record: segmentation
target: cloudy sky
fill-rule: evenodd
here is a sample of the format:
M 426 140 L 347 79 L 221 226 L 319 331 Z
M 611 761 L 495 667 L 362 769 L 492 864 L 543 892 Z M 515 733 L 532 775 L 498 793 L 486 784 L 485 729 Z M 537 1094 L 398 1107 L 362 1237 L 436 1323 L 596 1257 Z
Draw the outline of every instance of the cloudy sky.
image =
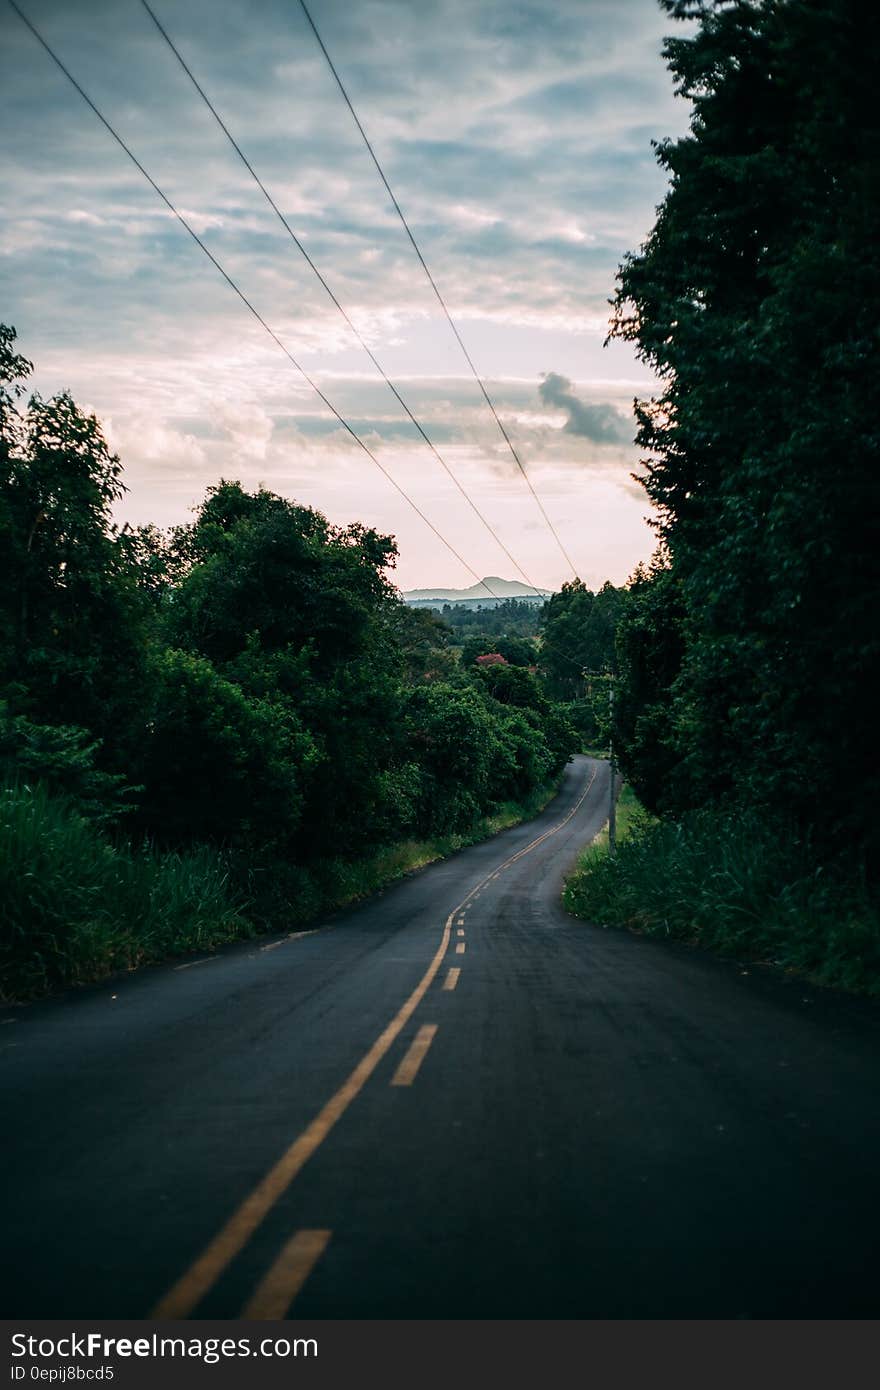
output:
M 311 0 L 312 13 L 445 299 L 547 511 L 583 579 L 621 582 L 652 548 L 645 497 L 633 482 L 632 397 L 650 391 L 650 378 L 624 344 L 603 345 L 616 265 L 645 238 L 665 188 L 650 141 L 683 130 L 689 112 L 673 92 L 659 49 L 671 23 L 653 0 Z M 358 519 L 398 536 L 400 586 L 468 586 L 474 580 L 346 434 L 181 227 L 9 7 L 0 11 L 1 320 L 14 324 L 44 395 L 65 387 L 101 418 L 126 468 L 129 491 L 119 519 L 165 525 L 185 520 L 207 485 L 223 476 L 265 486 L 325 511 L 336 523 Z M 156 13 L 344 307 L 449 466 L 535 584 L 556 588 L 571 575 L 467 368 L 297 2 L 284 0 L 154 0 Z M 256 187 L 138 0 L 20 0 L 21 7 L 281 340 L 475 573 L 520 577 L 419 437 Z

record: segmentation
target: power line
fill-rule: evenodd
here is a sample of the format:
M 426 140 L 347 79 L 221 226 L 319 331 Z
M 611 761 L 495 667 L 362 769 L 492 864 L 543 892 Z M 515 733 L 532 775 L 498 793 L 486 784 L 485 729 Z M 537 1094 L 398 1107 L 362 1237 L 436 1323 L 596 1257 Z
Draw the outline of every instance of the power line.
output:
M 472 510 L 491 535 L 510 562 L 536 594 L 540 591 L 507 547 L 492 524 L 476 504 L 442 456 L 415 415 L 366 342 L 320 270 L 280 209 L 248 158 L 202 87 L 148 1 L 140 0 L 143 7 L 245 167 L 284 229 L 313 272 L 360 345 L 426 444 Z
M 428 281 L 511 454 L 560 551 L 576 579 L 578 572 L 530 479 L 442 296 L 398 201 L 391 187 L 370 141 L 304 0 L 299 0 L 301 7 L 367 149 Z
M 430 520 L 363 441 L 293 355 L 148 172 L 16 2 L 9 0 L 9 4 L 99 120 L 193 240 L 209 259 L 230 287 L 265 331 L 273 340 L 331 413 L 425 524 L 476 581 L 484 587 L 492 598 L 503 600 L 503 596 L 495 593 L 486 580 L 481 578 Z

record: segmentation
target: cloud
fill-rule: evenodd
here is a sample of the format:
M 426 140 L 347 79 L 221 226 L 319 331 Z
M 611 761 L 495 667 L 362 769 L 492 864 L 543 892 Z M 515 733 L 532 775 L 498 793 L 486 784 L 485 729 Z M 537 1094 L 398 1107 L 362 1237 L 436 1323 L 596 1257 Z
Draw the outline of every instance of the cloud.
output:
M 627 344 L 602 347 L 616 267 L 646 236 L 665 187 L 650 141 L 683 130 L 688 112 L 674 97 L 659 51 L 671 23 L 653 0 L 431 0 L 321 0 L 316 20 L 471 355 L 569 546 L 611 573 L 612 539 L 597 530 L 604 488 L 620 545 L 613 572 L 621 577 L 651 550 L 642 501 L 625 494 L 634 457 L 627 402 L 651 387 Z M 8 59 L 0 94 L 0 126 L 7 135 L 6 217 L 0 235 L 4 320 L 15 324 L 44 394 L 67 386 L 110 424 L 132 488 L 124 506 L 141 519 L 174 522 L 224 472 L 293 492 L 342 521 L 358 517 L 398 533 L 405 584 L 471 580 L 449 572 L 450 558 L 320 403 L 8 8 L 0 7 L 0 45 Z M 173 5 L 158 10 L 193 70 L 335 293 L 456 473 L 496 520 L 511 548 L 543 585 L 566 578 L 559 555 L 472 379 L 302 15 L 285 0 L 195 0 Z M 499 555 L 368 362 L 139 5 L 108 0 L 29 0 L 29 12 L 82 84 L 273 330 L 477 570 L 501 573 Z M 540 406 L 534 387 L 548 361 L 557 368 L 542 381 Z
M 612 405 L 603 402 L 591 404 L 582 400 L 574 393 L 571 380 L 557 373 L 551 372 L 545 375 L 539 386 L 539 394 L 544 404 L 567 411 L 568 417 L 563 427 L 564 432 L 586 438 L 596 444 L 628 444 L 632 442 L 634 431 L 632 422 Z
M 216 408 L 217 419 L 231 442 L 236 457 L 252 461 L 265 460 L 273 431 L 273 421 L 258 403 L 237 403 L 221 402 Z
M 178 429 L 174 423 L 145 413 L 129 416 L 119 423 L 106 416 L 101 422 L 110 447 L 121 456 L 127 477 L 138 476 L 155 480 L 164 486 L 173 475 L 188 480 L 200 477 L 206 462 L 205 450 L 201 441 L 192 434 Z

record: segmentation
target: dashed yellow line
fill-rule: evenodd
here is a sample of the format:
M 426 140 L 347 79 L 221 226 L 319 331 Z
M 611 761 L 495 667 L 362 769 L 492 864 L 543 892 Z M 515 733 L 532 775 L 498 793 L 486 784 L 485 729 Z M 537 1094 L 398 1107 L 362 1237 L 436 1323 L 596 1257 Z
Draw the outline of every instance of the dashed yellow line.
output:
M 188 1316 L 221 1276 L 363 1088 L 412 1015 L 436 977 L 448 948 L 454 919 L 489 881 L 565 826 L 581 807 L 596 777 L 596 770 L 570 812 L 559 822 L 509 858 L 476 885 L 446 918 L 438 948 L 418 985 L 336 1093 L 248 1195 L 209 1244 L 153 1309 L 151 1316 L 157 1319 L 182 1319 Z M 455 990 L 461 972 L 459 967 L 449 967 L 442 989 Z
M 457 954 L 464 954 L 466 949 L 466 944 L 462 940 L 456 944 L 455 950 Z
M 281 1320 L 323 1253 L 331 1237 L 331 1230 L 299 1230 L 287 1243 L 242 1310 L 241 1317 L 248 1320 Z
M 460 928 L 457 931 L 457 935 L 460 937 L 464 937 L 465 933 L 464 934 L 464 929 Z
M 421 1027 L 400 1064 L 395 1072 L 390 1084 L 394 1086 L 410 1086 L 414 1080 L 437 1031 L 437 1025 L 429 1024 Z

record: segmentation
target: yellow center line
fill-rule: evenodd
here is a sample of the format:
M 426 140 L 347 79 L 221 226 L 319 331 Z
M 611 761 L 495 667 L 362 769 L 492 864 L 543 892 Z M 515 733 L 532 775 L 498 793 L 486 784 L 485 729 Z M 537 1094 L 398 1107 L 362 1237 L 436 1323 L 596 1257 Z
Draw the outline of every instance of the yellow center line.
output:
M 396 1071 L 390 1084 L 394 1086 L 410 1086 L 414 1080 L 437 1031 L 437 1025 L 429 1024 L 421 1027 Z
M 241 1318 L 251 1320 L 281 1320 L 327 1246 L 332 1234 L 331 1230 L 299 1230 L 286 1244 L 278 1257 L 259 1284 L 241 1314 Z
M 364 1086 L 413 1013 L 436 976 L 448 947 L 454 911 L 446 920 L 438 949 L 417 987 L 343 1084 L 245 1199 L 190 1267 L 160 1300 L 151 1314 L 155 1319 L 182 1319 L 188 1316 L 243 1247 Z
M 150 1315 L 156 1319 L 185 1319 L 217 1281 L 357 1096 L 410 1018 L 436 977 L 448 948 L 454 919 L 471 900 L 475 893 L 499 873 L 499 869 L 479 882 L 449 914 L 445 921 L 439 945 L 421 981 L 355 1068 L 318 1114 L 268 1171 L 192 1264 L 160 1300 Z M 596 770 L 578 800 L 563 820 L 505 861 L 500 869 L 513 863 L 566 825 L 583 803 L 596 777 Z M 455 990 L 461 969 L 453 967 L 448 970 L 442 989 Z
M 456 944 L 455 950 L 457 954 L 464 954 L 465 952 L 466 946 L 464 941 L 461 941 Z

